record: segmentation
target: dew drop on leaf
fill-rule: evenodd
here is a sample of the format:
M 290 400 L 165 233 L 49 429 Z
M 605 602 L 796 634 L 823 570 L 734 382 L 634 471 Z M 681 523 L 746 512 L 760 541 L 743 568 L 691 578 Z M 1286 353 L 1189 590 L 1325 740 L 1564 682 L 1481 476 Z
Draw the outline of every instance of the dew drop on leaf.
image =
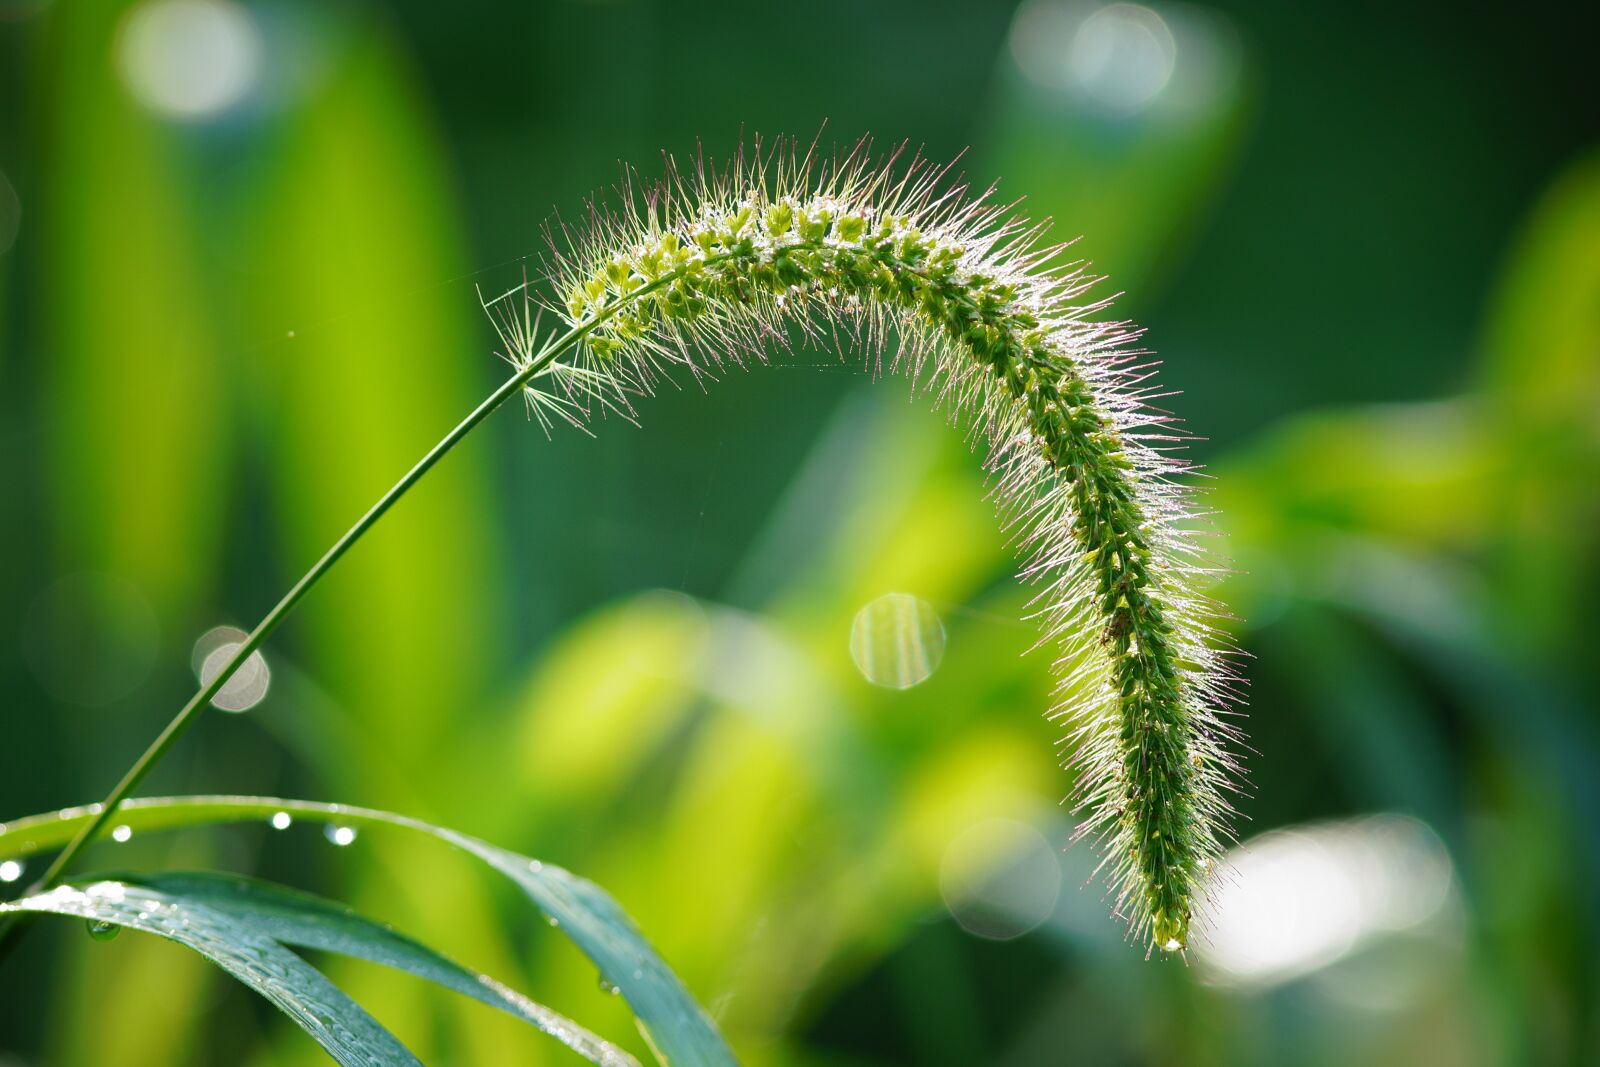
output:
M 343 847 L 350 845 L 357 838 L 357 832 L 354 828 L 347 826 L 338 826 L 329 824 L 324 827 L 324 834 L 328 841 L 336 846 Z
M 21 862 L 14 860 L 6 860 L 0 863 L 0 882 L 7 883 L 13 883 L 20 879 L 24 870 L 24 866 Z
M 108 941 L 114 939 L 120 933 L 121 927 L 113 923 L 102 920 L 86 919 L 85 923 L 88 934 L 97 941 Z

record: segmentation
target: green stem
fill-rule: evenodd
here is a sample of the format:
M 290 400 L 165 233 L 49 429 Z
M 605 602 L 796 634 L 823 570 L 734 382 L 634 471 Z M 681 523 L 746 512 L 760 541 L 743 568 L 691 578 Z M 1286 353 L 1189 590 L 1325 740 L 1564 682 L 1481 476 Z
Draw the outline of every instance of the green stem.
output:
M 159 734 L 100 804 L 91 808 L 92 816 L 27 891 L 29 895 L 49 889 L 114 815 L 121 804 L 158 763 L 241 666 L 257 650 L 310 590 L 389 509 L 460 441 L 555 358 L 578 342 L 590 327 L 578 327 L 552 342 L 539 357 L 506 381 L 445 436 L 336 541 L 245 638 L 222 669 L 193 696 Z M 15 914 L 0 922 L 0 958 L 8 955 L 21 931 Z
M 508 399 L 520 392 L 533 378 L 627 304 L 676 280 L 683 272 L 675 271 L 613 303 L 609 308 L 551 340 L 444 437 L 335 542 L 247 636 L 221 670 L 193 696 L 173 718 L 99 805 L 92 808 L 93 817 L 71 840 L 28 890 L 29 895 L 49 889 L 112 818 L 114 813 L 244 663 L 257 650 L 310 590 L 391 507 L 477 426 Z M 9 953 L 18 932 L 15 914 L 0 921 L 0 960 Z
M 328 549 L 244 639 L 221 670 L 188 701 L 120 780 L 98 807 L 97 813 L 64 848 L 29 890 L 31 894 L 50 888 L 88 843 L 101 831 L 122 803 L 178 740 L 221 689 L 317 583 L 390 508 L 469 433 L 510 397 L 520 392 L 530 378 L 583 335 L 575 329 L 553 343 L 543 356 L 507 380 L 432 448 Z
M 49 889 L 116 813 L 120 806 L 244 663 L 258 649 L 310 590 L 390 508 L 481 422 L 562 355 L 576 346 L 592 331 L 633 302 L 675 281 L 687 270 L 672 271 L 618 299 L 592 317 L 541 346 L 520 369 L 441 439 L 320 558 L 248 635 L 221 670 L 193 696 L 163 730 L 94 811 L 93 817 L 72 839 L 28 890 L 29 895 Z M 9 951 L 14 916 L 0 922 L 0 959 Z M 704 258 L 702 265 L 726 258 L 720 255 Z

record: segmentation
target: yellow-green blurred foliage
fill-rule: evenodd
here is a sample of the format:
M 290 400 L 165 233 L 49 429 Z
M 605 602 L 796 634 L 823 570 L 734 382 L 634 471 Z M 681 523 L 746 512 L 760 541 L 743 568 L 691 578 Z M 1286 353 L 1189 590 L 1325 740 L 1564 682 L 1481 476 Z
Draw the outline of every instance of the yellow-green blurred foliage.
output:
M 1595 635 L 1600 517 L 1600 174 L 1594 117 L 1551 107 L 1584 34 L 1568 27 L 1554 58 L 1473 17 L 1239 4 L 791 5 L 302 3 L 295 0 L 0 1 L 0 171 L 21 206 L 14 246 L 0 245 L 0 594 L 1 814 L 18 815 L 96 798 L 190 692 L 193 641 L 218 623 L 247 624 L 502 374 L 475 301 L 535 273 L 549 204 L 581 219 L 581 195 L 613 178 L 613 160 L 735 147 L 741 130 L 906 137 L 962 164 L 1073 234 L 1142 321 L 1196 433 L 1233 572 L 1218 578 L 1253 687 L 1246 836 L 1294 827 L 1275 906 L 1231 912 L 1187 966 L 1144 961 L 1105 913 L 1088 848 L 1073 848 L 1044 655 L 967 439 L 896 379 L 870 384 L 850 356 L 804 349 L 749 377 L 668 391 L 640 405 L 640 429 L 614 417 L 549 440 L 507 410 L 467 442 L 354 551 L 267 649 L 272 691 L 248 715 L 207 717 L 146 790 L 283 794 L 393 808 L 571 867 L 612 891 L 751 1064 L 1586 1062 L 1600 1055 L 1596 1006 L 1600 836 Z M 645 1055 L 625 1005 L 522 899 L 447 849 L 372 830 L 343 850 L 300 830 L 195 832 L 96 848 L 92 866 L 209 866 L 251 872 L 347 900 Z M 0 971 L 0 1064 L 321 1063 L 301 1034 L 175 946 L 44 925 Z M 557 1063 L 573 1057 L 526 1027 L 400 974 L 335 960 L 328 973 L 430 1063 Z M 870 684 L 850 652 L 860 609 L 888 592 L 917 597 L 938 626 L 888 638 L 932 642 L 927 680 L 903 690 Z M 162 5 L 223 17 L 248 40 L 178 37 L 150 68 L 137 21 Z M 1443 872 L 1430 906 L 1392 921 L 1372 902 L 1430 863 Z M 241 94 L 203 112 L 174 111 L 155 90 L 204 93 L 228 62 L 249 66 Z M 1353 867 L 1332 844 L 1381 826 Z

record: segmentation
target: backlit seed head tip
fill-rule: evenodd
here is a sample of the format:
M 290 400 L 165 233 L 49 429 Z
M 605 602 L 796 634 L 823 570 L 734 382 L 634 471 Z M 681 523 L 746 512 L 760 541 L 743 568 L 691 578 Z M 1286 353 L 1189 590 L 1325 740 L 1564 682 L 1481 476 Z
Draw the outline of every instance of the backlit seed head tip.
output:
M 1204 514 L 1186 483 L 1191 470 L 1174 450 L 1186 437 L 1151 401 L 1159 395 L 1149 354 L 1136 347 L 1137 329 L 1105 318 L 1107 302 L 1088 295 L 1094 280 L 1033 224 L 902 147 L 875 163 L 865 141 L 835 158 L 780 140 L 718 166 L 702 158 L 648 185 L 629 170 L 611 204 L 593 203 L 585 227 L 551 231 L 550 299 L 525 286 L 489 304 L 508 357 L 528 373 L 529 409 L 546 425 L 558 418 L 580 425 L 598 413 L 633 418 L 635 401 L 673 373 L 704 379 L 784 349 L 793 328 L 862 362 L 869 372 L 902 371 L 982 440 L 1004 520 L 1027 555 L 1020 576 L 1038 590 L 1032 606 L 1061 682 L 1052 715 L 1070 723 L 1062 753 L 1074 773 L 1080 832 L 1100 843 L 1115 913 L 1129 918 L 1131 936 L 1165 952 L 1180 952 L 1188 941 L 1190 904 L 1228 837 L 1229 795 L 1237 789 L 1239 728 L 1229 712 L 1238 690 L 1214 605 L 1201 590 L 1217 568 L 1194 537 Z M 539 306 L 584 335 L 582 345 L 551 361 L 529 306 Z
M 1188 936 L 1188 923 L 1186 919 L 1167 916 L 1157 913 L 1152 917 L 1152 940 L 1164 953 L 1178 953 L 1185 949 Z

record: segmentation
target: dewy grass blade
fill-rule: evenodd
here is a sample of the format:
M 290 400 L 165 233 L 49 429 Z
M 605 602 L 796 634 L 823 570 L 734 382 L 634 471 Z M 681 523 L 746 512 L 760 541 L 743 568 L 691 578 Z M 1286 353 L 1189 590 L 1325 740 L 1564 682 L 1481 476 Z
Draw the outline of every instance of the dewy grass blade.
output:
M 475 973 L 417 942 L 330 900 L 256 879 L 210 872 L 164 872 L 156 874 L 118 875 L 119 880 L 144 886 L 186 902 L 199 904 L 243 924 L 284 945 L 333 952 L 402 970 L 520 1018 L 602 1067 L 639 1067 L 634 1057 L 563 1016 L 483 974 Z
M 675 1067 L 724 1067 L 736 1061 L 715 1026 L 617 903 L 601 887 L 552 864 L 545 864 L 453 830 L 394 813 L 337 804 L 248 796 L 196 796 L 131 800 L 122 807 L 118 821 L 135 833 L 213 823 L 257 821 L 272 825 L 280 816 L 338 827 L 383 826 L 398 827 L 428 834 L 471 854 L 512 879 L 557 928 L 595 963 L 603 980 L 625 998 L 653 1043 Z M 59 847 L 73 839 L 97 814 L 95 805 L 16 820 L 0 828 L 0 860 L 18 858 Z
M 172 940 L 202 955 L 279 1008 L 341 1064 L 351 1067 L 421 1067 L 420 1063 L 399 1041 L 317 970 L 252 925 L 207 907 L 148 887 L 104 879 L 83 886 L 65 885 L 0 906 L 0 914 L 53 914 L 78 918 L 99 928 L 130 928 Z

